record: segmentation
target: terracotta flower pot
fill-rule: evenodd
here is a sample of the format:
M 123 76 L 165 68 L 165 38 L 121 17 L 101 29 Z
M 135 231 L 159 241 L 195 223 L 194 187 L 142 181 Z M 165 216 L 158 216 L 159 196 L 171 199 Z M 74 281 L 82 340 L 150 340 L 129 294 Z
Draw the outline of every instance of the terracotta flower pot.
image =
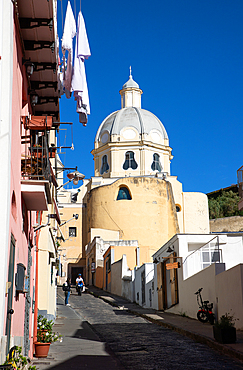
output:
M 51 343 L 46 343 L 36 342 L 35 345 L 35 357 L 40 358 L 44 358 L 48 356 L 49 348 Z

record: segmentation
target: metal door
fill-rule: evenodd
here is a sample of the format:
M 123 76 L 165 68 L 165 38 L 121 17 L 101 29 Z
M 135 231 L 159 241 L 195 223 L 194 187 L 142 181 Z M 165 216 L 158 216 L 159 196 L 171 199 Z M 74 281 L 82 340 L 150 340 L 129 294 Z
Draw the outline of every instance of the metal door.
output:
M 10 252 L 9 256 L 8 277 L 8 298 L 7 307 L 6 326 L 6 330 L 5 334 L 7 337 L 7 346 L 6 350 L 8 354 L 10 347 L 11 326 L 11 320 L 13 312 L 12 309 L 13 293 L 14 273 L 15 252 L 15 245 L 16 241 L 13 235 L 11 233 Z
M 27 288 L 27 290 L 25 294 L 25 314 L 24 333 L 24 355 L 27 356 L 30 348 L 29 334 L 30 318 L 31 297 L 30 294 L 30 280 L 31 274 L 30 276 L 31 270 L 32 261 L 31 252 L 31 247 L 29 243 L 28 248 L 28 262 L 27 271 L 28 281 L 27 279 L 28 284 L 26 288 Z

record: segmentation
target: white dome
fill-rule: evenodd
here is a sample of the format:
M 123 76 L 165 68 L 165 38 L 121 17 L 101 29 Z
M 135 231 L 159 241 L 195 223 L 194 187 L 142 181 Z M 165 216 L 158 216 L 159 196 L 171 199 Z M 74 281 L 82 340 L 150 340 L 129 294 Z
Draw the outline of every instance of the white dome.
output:
M 137 131 L 139 135 L 147 134 L 155 138 L 156 134 L 161 136 L 162 140 L 167 139 L 168 141 L 168 136 L 164 126 L 160 120 L 152 113 L 144 109 L 136 107 L 127 107 L 114 112 L 104 119 L 99 128 L 96 135 L 95 142 L 99 142 L 103 136 L 104 133 L 108 133 L 110 137 L 113 135 L 120 135 L 122 130 L 127 127 L 128 128 L 133 128 Z M 108 138 L 106 134 L 107 140 L 108 142 Z

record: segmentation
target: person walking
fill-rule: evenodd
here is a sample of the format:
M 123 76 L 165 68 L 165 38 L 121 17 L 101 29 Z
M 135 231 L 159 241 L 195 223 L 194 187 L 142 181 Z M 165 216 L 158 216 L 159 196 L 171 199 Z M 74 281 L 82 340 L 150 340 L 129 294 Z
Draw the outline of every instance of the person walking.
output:
M 63 285 L 63 289 L 65 296 L 65 304 L 66 306 L 70 306 L 69 302 L 68 304 L 70 294 L 71 292 L 71 279 L 69 278 L 68 277 L 66 281 Z
M 76 289 L 78 293 L 79 296 L 81 296 L 82 291 L 83 293 L 84 285 L 84 281 L 80 273 L 79 273 L 77 278 L 76 281 Z

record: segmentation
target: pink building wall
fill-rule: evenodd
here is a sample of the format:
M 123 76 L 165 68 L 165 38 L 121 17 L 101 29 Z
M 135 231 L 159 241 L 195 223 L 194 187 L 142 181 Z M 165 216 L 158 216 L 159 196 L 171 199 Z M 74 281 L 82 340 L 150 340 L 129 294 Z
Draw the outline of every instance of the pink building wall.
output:
M 23 56 L 20 39 L 15 26 L 14 33 L 13 58 L 13 75 L 12 98 L 12 131 L 11 154 L 11 174 L 10 199 L 15 199 L 16 202 L 12 202 L 10 215 L 9 246 L 11 241 L 11 233 L 16 241 L 15 249 L 14 278 L 17 271 L 17 264 L 22 263 L 26 268 L 25 272 L 27 275 L 28 255 L 29 231 L 32 224 L 36 223 L 36 212 L 26 211 L 25 215 L 27 224 L 23 232 L 23 223 L 21 189 L 21 140 L 22 130 L 21 118 L 24 110 L 24 115 L 28 114 L 28 105 L 26 105 L 25 97 L 29 95 L 27 93 L 28 85 L 27 78 L 22 61 Z M 11 323 L 11 336 L 24 337 L 25 310 L 26 298 L 26 293 L 16 294 L 14 283 L 13 292 L 13 302 L 12 307 L 14 311 Z M 34 269 L 35 265 L 35 255 L 34 248 L 31 249 L 32 263 L 30 277 L 30 285 L 31 303 L 33 303 L 33 287 L 35 279 L 35 273 Z M 33 331 L 32 324 L 32 304 L 31 304 L 30 311 L 29 329 L 30 347 L 29 357 L 33 355 L 33 340 L 30 335 Z M 7 312 L 7 294 L 5 300 L 5 323 Z

